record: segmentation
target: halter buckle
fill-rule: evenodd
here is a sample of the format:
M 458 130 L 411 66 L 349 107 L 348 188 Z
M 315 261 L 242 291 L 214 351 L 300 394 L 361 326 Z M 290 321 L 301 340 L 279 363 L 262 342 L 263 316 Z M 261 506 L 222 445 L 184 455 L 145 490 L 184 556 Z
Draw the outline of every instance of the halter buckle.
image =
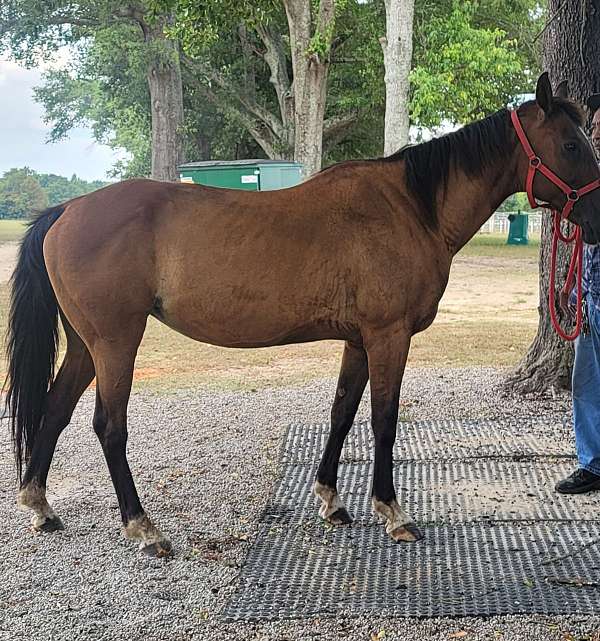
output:
M 580 197 L 577 191 L 578 190 L 571 190 L 567 195 L 568 200 L 573 201 L 571 202 L 575 202 L 580 199 L 578 198 Z
M 541 159 L 537 156 L 535 156 L 530 159 L 530 165 L 533 167 L 539 167 L 540 163 L 541 165 Z

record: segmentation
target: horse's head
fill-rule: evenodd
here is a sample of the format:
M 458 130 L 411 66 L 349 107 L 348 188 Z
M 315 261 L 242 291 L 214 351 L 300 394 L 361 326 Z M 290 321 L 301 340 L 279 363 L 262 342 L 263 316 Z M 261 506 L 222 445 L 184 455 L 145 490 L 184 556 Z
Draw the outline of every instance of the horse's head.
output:
M 555 209 L 565 211 L 565 207 L 572 199 L 572 210 L 568 213 L 570 221 L 581 226 L 584 241 L 593 244 L 600 242 L 600 183 L 597 189 L 595 183 L 600 177 L 600 170 L 592 147 L 582 128 L 584 120 L 583 112 L 577 104 L 568 99 L 566 82 L 561 82 L 554 95 L 548 76 L 545 72 L 539 77 L 536 92 L 536 100 L 522 105 L 518 111 L 519 119 L 533 152 L 545 167 L 555 174 L 555 179 L 540 170 L 545 168 L 538 166 L 534 174 L 531 166 L 536 167 L 537 161 L 524 155 L 520 145 L 519 175 L 525 177 L 529 171 L 533 179 L 531 191 L 537 200 L 548 203 Z M 584 193 L 575 193 L 582 188 Z

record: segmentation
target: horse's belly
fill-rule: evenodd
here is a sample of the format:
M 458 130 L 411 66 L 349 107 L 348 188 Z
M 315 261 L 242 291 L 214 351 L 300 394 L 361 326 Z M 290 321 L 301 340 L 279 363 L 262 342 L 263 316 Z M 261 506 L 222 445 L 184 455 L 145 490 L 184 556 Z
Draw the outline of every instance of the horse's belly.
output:
M 332 339 L 360 341 L 360 333 L 357 326 L 351 323 L 321 317 L 295 318 L 274 308 L 235 305 L 229 308 L 214 309 L 209 312 L 199 308 L 190 301 L 188 305 L 161 305 L 154 310 L 153 315 L 167 326 L 195 340 L 224 347 L 253 348 Z

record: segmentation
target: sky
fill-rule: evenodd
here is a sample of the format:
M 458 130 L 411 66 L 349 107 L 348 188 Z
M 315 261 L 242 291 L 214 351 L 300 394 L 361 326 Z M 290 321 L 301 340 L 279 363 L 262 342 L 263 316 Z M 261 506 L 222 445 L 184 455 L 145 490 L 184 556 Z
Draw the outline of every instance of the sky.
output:
M 117 159 L 117 155 L 109 147 L 95 143 L 89 130 L 81 128 L 72 130 L 68 139 L 57 143 L 46 143 L 50 126 L 43 121 L 43 108 L 33 100 L 33 87 L 41 83 L 42 68 L 27 70 L 0 56 L 0 176 L 10 168 L 27 166 L 40 173 L 53 173 L 69 177 L 75 174 L 85 180 L 106 179 L 107 172 Z

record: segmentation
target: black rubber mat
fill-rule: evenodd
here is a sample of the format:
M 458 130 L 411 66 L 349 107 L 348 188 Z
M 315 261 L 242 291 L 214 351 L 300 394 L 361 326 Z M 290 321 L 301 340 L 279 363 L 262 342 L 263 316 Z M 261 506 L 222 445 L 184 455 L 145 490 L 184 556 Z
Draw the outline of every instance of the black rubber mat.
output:
M 429 421 L 399 424 L 394 469 L 399 501 L 424 529 L 425 540 L 413 545 L 393 544 L 370 511 L 370 485 L 372 473 L 370 426 L 366 423 L 355 425 L 340 464 L 338 490 L 355 520 L 351 527 L 332 528 L 318 517 L 318 500 L 311 494 L 317 467 L 328 432 L 328 425 L 290 426 L 282 452 L 283 464 L 281 479 L 263 517 L 260 532 L 243 568 L 238 589 L 224 610 L 225 620 L 266 620 L 324 616 L 359 616 L 367 613 L 420 617 L 533 613 L 600 614 L 600 496 L 560 496 L 553 491 L 554 482 L 568 473 L 574 465 L 572 448 L 563 425 L 510 421 Z
M 459 459 L 489 457 L 526 457 L 537 456 L 572 457 L 574 453 L 572 440 L 564 437 L 565 430 L 559 425 L 549 425 L 542 422 L 473 420 L 466 421 L 446 420 L 399 422 L 393 456 L 397 460 L 420 460 Z M 329 423 L 312 424 L 294 424 L 289 427 L 283 449 L 282 463 L 309 463 L 315 461 L 325 445 L 329 431 Z M 354 425 L 346 440 L 341 459 L 348 462 L 372 460 L 373 440 L 370 422 L 365 421 Z
M 456 523 L 476 521 L 551 521 L 600 520 L 599 500 L 594 494 L 579 496 L 558 495 L 554 490 L 555 482 L 572 471 L 572 463 L 561 460 L 508 461 L 488 459 L 463 461 L 416 462 L 412 461 L 395 464 L 394 469 L 398 499 L 403 508 L 419 523 Z M 279 521 L 294 523 L 318 519 L 319 502 L 312 492 L 317 469 L 314 465 L 286 466 L 266 517 L 270 514 Z M 338 491 L 348 510 L 359 523 L 373 523 L 370 488 L 373 463 L 340 464 L 338 474 Z
M 550 614 L 571 613 L 597 613 L 600 608 L 600 525 L 539 524 L 506 524 L 501 527 L 478 524 L 426 528 L 426 539 L 416 545 L 398 545 L 387 539 L 380 527 L 340 528 L 328 532 L 321 528 L 301 529 L 264 525 L 253 548 L 236 594 L 225 610 L 227 620 L 269 620 L 333 615 L 346 617 L 368 614 L 420 617 L 445 616 L 478 616 L 533 612 Z M 567 554 L 571 556 L 546 565 L 542 562 Z M 598 545 L 585 545 L 598 537 Z

